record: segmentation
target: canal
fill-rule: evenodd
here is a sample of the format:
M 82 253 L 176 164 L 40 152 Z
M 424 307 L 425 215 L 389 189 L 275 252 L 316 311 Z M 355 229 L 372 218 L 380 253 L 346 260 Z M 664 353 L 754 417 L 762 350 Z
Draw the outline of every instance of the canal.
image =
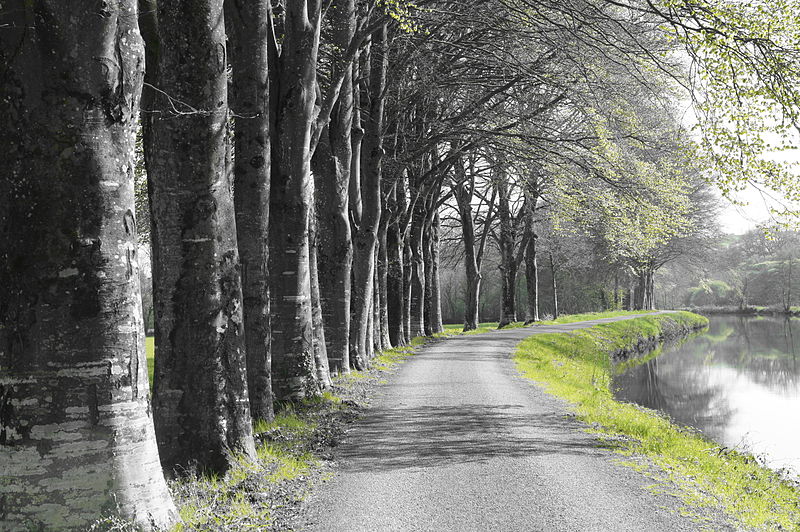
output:
M 725 446 L 750 452 L 775 469 L 786 469 L 797 479 L 800 475 L 800 320 L 768 317 L 711 316 L 709 330 L 678 344 L 665 346 L 663 354 L 640 365 L 631 367 L 615 375 L 613 385 L 617 398 L 666 413 L 679 424 L 696 428 L 710 438 Z

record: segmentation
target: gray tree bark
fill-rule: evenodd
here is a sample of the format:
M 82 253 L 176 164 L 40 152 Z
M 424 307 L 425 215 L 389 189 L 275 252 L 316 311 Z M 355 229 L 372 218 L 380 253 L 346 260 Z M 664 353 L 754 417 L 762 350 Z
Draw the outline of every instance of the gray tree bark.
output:
M 191 4 L 159 2 L 158 17 L 161 28 L 156 107 L 153 117 L 147 163 L 151 200 L 156 318 L 156 352 L 153 409 L 162 463 L 169 469 L 193 467 L 223 473 L 231 464 L 232 450 L 255 457 L 247 384 L 240 272 L 229 161 L 226 50 L 222 0 L 208 0 Z
M 431 336 L 443 330 L 441 319 L 441 300 L 439 288 L 438 269 L 439 252 L 438 245 L 438 228 L 437 224 L 438 214 L 434 205 L 439 193 L 434 193 L 429 200 L 428 212 L 423 233 L 423 251 L 425 275 L 424 323 L 426 336 Z
M 311 131 L 315 116 L 316 86 L 316 72 L 320 33 L 321 5 L 320 0 L 294 0 L 285 4 L 284 36 L 279 64 L 274 67 L 272 75 L 277 87 L 275 125 L 272 148 L 272 168 L 270 202 L 270 273 L 272 336 L 272 376 L 273 392 L 277 400 L 297 400 L 319 393 L 319 387 L 313 347 L 313 328 L 309 252 L 309 218 L 312 195 L 310 160 Z
M 387 29 L 385 24 L 374 36 L 370 51 L 369 66 L 368 115 L 361 157 L 361 181 L 358 185 L 362 204 L 361 216 L 357 217 L 350 213 L 356 227 L 353 233 L 354 258 L 353 263 L 352 311 L 353 317 L 351 324 L 351 362 L 358 369 L 365 369 L 368 364 L 368 351 L 372 341 L 368 335 L 374 288 L 374 255 L 376 250 L 377 234 L 381 212 L 381 167 L 383 155 L 383 127 L 386 79 L 388 66 L 387 41 Z
M 75 2 L 33 1 L 5 1 L 0 12 L 0 121 L 0 284 L 0 530 L 85 530 L 102 515 L 133 521 L 140 529 L 169 528 L 178 519 L 162 474 L 150 409 L 139 282 L 133 179 L 133 153 L 143 75 L 144 50 L 138 28 L 136 2 L 127 0 L 95 6 L 77 15 Z
M 390 343 L 394 346 L 406 345 L 403 322 L 405 314 L 404 300 L 403 240 L 400 227 L 399 214 L 400 209 L 397 195 L 404 193 L 399 184 L 392 189 L 389 195 L 387 206 L 392 218 L 388 225 L 386 238 L 387 266 L 387 312 L 388 328 Z
M 500 329 L 511 323 L 516 321 L 516 299 L 515 295 L 517 267 L 515 259 L 515 242 L 516 238 L 513 218 L 511 214 L 508 185 L 505 175 L 500 175 L 495 185 L 497 189 L 498 199 L 498 215 L 500 223 L 500 229 L 498 242 L 501 260 L 499 268 L 501 273 L 502 290 L 501 313 L 499 324 Z
M 271 144 L 270 140 L 271 110 L 269 99 L 269 39 L 273 39 L 271 0 L 226 0 L 225 5 L 227 32 L 230 45 L 229 56 L 233 72 L 230 97 L 231 107 L 235 117 L 234 203 L 241 268 L 248 388 L 251 414 L 254 419 L 272 420 L 274 416 L 271 381 L 271 343 L 268 259 L 269 255 L 269 206 L 271 159 Z
M 415 337 L 412 333 L 412 303 L 414 272 L 414 257 L 411 245 L 411 233 L 409 233 L 404 240 L 403 254 L 404 282 L 403 292 L 404 306 L 404 314 L 403 318 L 404 334 L 408 344 Z M 416 330 L 419 336 L 419 326 Z M 420 315 L 416 318 L 421 319 Z M 411 226 L 409 226 L 409 231 L 411 230 Z
M 465 302 L 464 331 L 471 331 L 477 328 L 479 320 L 479 300 L 481 277 L 476 257 L 475 248 L 476 243 L 474 217 L 471 204 L 473 195 L 471 188 L 466 182 L 466 178 L 461 171 L 458 182 L 454 184 L 454 194 L 457 204 L 461 223 L 465 254 L 464 259 L 466 281 L 465 292 Z M 456 167 L 456 171 L 463 170 L 463 163 L 459 163 Z
M 327 353 L 331 372 L 337 374 L 349 372 L 349 335 L 351 316 L 351 274 L 353 255 L 350 223 L 348 218 L 350 177 L 353 157 L 353 140 L 352 135 L 354 103 L 353 67 L 351 63 L 347 69 L 337 102 L 332 111 L 329 125 L 323 132 L 313 158 L 315 176 L 317 220 L 319 233 L 323 236 L 317 240 L 317 255 L 322 316 L 327 328 L 325 332 Z M 355 0 L 335 0 L 330 14 L 335 61 L 343 61 L 342 55 L 352 41 L 355 31 Z
M 378 246 L 376 262 L 377 287 L 379 300 L 378 314 L 380 319 L 380 341 L 382 349 L 390 349 L 393 345 L 389 334 L 388 301 L 388 229 L 390 214 L 385 207 L 386 198 L 381 199 L 383 203 L 381 220 L 378 233 Z
M 316 214 L 314 210 L 314 204 L 312 201 L 312 211 L 310 215 L 309 234 L 309 258 L 312 310 L 313 336 L 313 348 L 318 381 L 322 388 L 329 388 L 332 384 L 330 374 L 326 340 L 326 330 L 321 303 L 320 288 L 318 273 L 318 255 L 317 251 L 320 239 L 316 224 Z
M 418 200 L 414 205 L 410 229 L 410 248 L 411 252 L 410 267 L 411 272 L 409 305 L 410 313 L 409 338 L 425 335 L 425 320 L 424 316 L 425 302 L 425 267 L 423 247 L 424 243 L 424 230 L 426 214 L 424 207 L 424 201 Z
M 551 287 L 552 293 L 553 315 L 554 319 L 559 316 L 559 304 L 558 291 L 557 274 L 557 270 L 552 251 L 548 253 L 549 258 L 549 262 L 551 273 Z
M 538 237 L 535 231 L 535 216 L 539 196 L 538 181 L 533 176 L 525 186 L 526 197 L 525 224 L 525 239 L 527 243 L 525 247 L 525 271 L 527 294 L 526 302 L 527 306 L 527 322 L 536 322 L 540 320 L 539 313 L 539 297 L 537 252 L 536 243 Z

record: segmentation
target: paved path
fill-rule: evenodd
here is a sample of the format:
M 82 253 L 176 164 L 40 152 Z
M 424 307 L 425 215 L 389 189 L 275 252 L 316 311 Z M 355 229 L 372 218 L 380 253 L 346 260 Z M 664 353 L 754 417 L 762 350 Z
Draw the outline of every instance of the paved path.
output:
M 697 523 L 678 514 L 679 502 L 668 495 L 655 495 L 643 488 L 653 482 L 632 470 L 612 463 L 618 456 L 600 447 L 594 437 L 582 431 L 582 425 L 566 416 L 565 403 L 544 393 L 540 388 L 518 376 L 510 355 L 517 343 L 531 334 L 570 331 L 613 319 L 554 326 L 543 326 L 452 338 L 427 348 L 411 359 L 393 375 L 363 419 L 357 422 L 335 453 L 335 478 L 317 487 L 305 506 L 308 529 L 324 532 L 432 531 L 582 531 L 666 531 L 699 529 Z

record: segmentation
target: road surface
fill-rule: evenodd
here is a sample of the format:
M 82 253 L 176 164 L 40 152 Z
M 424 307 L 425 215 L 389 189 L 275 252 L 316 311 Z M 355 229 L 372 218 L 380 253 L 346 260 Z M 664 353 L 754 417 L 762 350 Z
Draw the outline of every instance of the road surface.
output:
M 455 337 L 431 346 L 409 360 L 378 390 L 379 395 L 361 420 L 357 421 L 335 452 L 334 478 L 317 486 L 304 507 L 304 529 L 323 532 L 434 531 L 496 531 L 670 531 L 702 529 L 699 523 L 680 514 L 681 501 L 669 495 L 657 495 L 644 488 L 654 482 L 631 469 L 614 463 L 619 456 L 599 445 L 595 437 L 581 430 L 586 427 L 568 416 L 565 402 L 544 393 L 538 386 L 519 377 L 510 356 L 518 342 L 532 334 L 570 331 L 615 319 L 499 331 L 480 335 Z M 709 529 L 733 529 L 716 517 Z

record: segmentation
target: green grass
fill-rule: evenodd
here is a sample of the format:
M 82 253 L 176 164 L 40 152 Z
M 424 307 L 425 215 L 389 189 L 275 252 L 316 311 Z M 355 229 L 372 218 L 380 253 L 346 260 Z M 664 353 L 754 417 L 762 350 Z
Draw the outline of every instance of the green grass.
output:
M 148 376 L 150 384 L 152 389 L 153 378 L 154 372 L 154 353 L 155 355 L 154 337 L 146 337 L 145 342 L 146 355 L 148 371 Z
M 563 324 L 621 316 L 657 312 L 650 310 L 641 310 L 639 311 L 614 311 L 594 312 L 577 314 L 565 315 L 553 320 L 536 321 L 534 325 Z M 460 334 L 481 334 L 492 330 L 496 330 L 500 322 L 486 322 L 478 324 L 478 329 L 465 332 L 463 330 L 463 324 L 448 324 L 444 325 L 445 333 L 449 335 Z M 504 330 L 517 328 L 525 326 L 525 322 L 513 322 L 505 327 Z
M 652 310 L 646 310 L 626 311 L 620 310 L 618 311 L 614 311 L 594 312 L 577 314 L 565 315 L 559 317 L 553 320 L 542 321 L 541 324 L 564 324 L 615 317 L 656 312 Z
M 633 344 L 642 338 L 656 336 L 663 332 L 708 323 L 704 317 L 683 312 L 675 314 L 650 316 L 601 325 L 570 333 L 537 335 L 522 341 L 514 357 L 518 368 L 524 376 L 542 384 L 548 392 L 570 402 L 579 419 L 589 424 L 622 454 L 647 457 L 658 469 L 656 475 L 663 483 L 675 483 L 683 500 L 691 506 L 721 507 L 745 525 L 759 529 L 780 530 L 800 530 L 800 492 L 797 486 L 761 465 L 751 456 L 724 448 L 692 431 L 675 425 L 667 418 L 637 406 L 615 401 L 609 388 L 612 370 L 609 353 Z M 628 463 L 639 468 L 645 467 L 635 460 Z
M 485 322 L 483 323 L 479 323 L 477 329 L 464 332 L 463 328 L 463 324 L 450 324 L 444 325 L 445 334 L 450 335 L 462 334 L 469 335 L 480 334 L 492 331 L 493 330 L 497 330 L 500 322 Z M 524 326 L 524 322 L 513 322 L 505 327 L 504 330 L 518 328 Z
M 261 530 L 266 528 L 272 520 L 271 500 L 265 500 L 255 496 L 260 493 L 266 493 L 289 481 L 301 482 L 305 487 L 299 491 L 285 490 L 283 505 L 303 496 L 310 485 L 307 479 L 313 471 L 319 467 L 320 461 L 312 450 L 318 425 L 313 414 L 325 408 L 335 410 L 341 408 L 341 399 L 326 391 L 322 396 L 297 404 L 286 403 L 280 406 L 273 422 L 255 421 L 254 432 L 262 442 L 256 449 L 257 460 L 250 460 L 244 457 L 237 457 L 234 465 L 224 476 L 210 475 L 190 476 L 170 482 L 170 487 L 183 522 L 172 529 L 172 532 L 180 532 L 192 530 Z

